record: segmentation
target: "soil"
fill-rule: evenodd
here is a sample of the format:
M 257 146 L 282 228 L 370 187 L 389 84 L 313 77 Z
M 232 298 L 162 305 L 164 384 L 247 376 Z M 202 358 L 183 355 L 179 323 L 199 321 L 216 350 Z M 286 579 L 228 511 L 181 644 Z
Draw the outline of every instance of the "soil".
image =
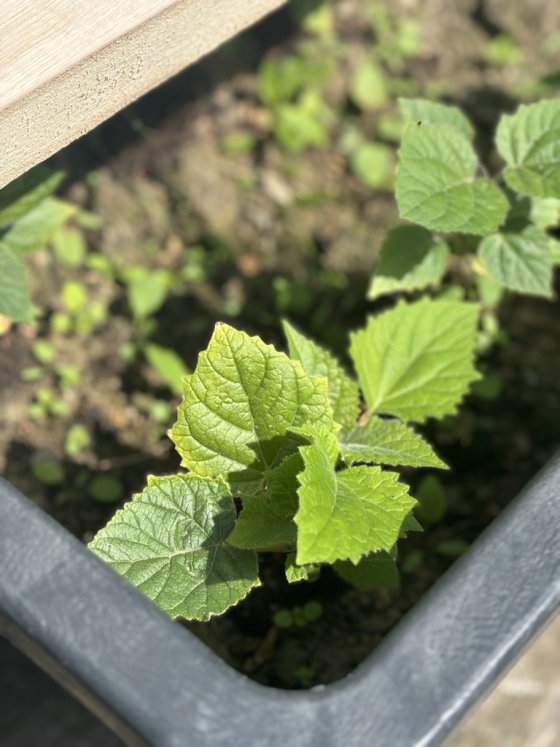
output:
M 102 228 L 87 231 L 88 255 L 106 258 L 113 270 L 101 273 L 93 264 L 67 267 L 46 250 L 28 257 L 34 302 L 44 311 L 36 327 L 13 326 L 0 336 L 0 468 L 6 477 L 77 536 L 87 542 L 119 506 L 92 500 L 84 486 L 98 473 L 117 478 L 127 496 L 143 487 L 147 473 L 164 474 L 178 470 L 178 459 L 164 433 L 168 423 L 151 415 L 154 402 L 177 402 L 140 354 L 131 360 L 122 354 L 123 346 L 138 346 L 142 334 L 129 309 L 124 271 L 134 264 L 171 272 L 178 280 L 156 316 L 152 340 L 174 350 L 192 367 L 215 322 L 221 319 L 282 347 L 279 317 L 284 316 L 345 359 L 347 333 L 385 303 L 367 304 L 364 295 L 382 236 L 398 219 L 391 191 L 369 189 L 352 174 L 333 134 L 331 146 L 295 155 L 283 152 L 271 134 L 270 113 L 259 101 L 255 71 L 265 54 L 276 58 L 291 51 L 303 36 L 286 9 L 208 59 L 183 73 L 52 159 L 69 173 L 65 196 L 101 217 Z M 405 541 L 400 561 L 407 569 L 420 551 L 424 560 L 413 572 L 403 573 L 399 590 L 354 590 L 327 569 L 315 583 L 287 585 L 279 557 L 263 557 L 262 587 L 221 618 L 187 626 L 240 671 L 267 685 L 295 689 L 336 680 L 355 668 L 455 559 L 436 550 L 447 539 L 470 544 L 557 449 L 560 414 L 560 360 L 557 341 L 558 303 L 511 296 L 500 310 L 500 321 L 510 340 L 483 357 L 482 366 L 501 378 L 502 392 L 492 400 L 470 395 L 457 418 L 426 431 L 439 453 L 453 468 L 442 478 L 448 506 L 444 520 Z M 560 42 L 548 30 L 560 27 L 560 8 L 551 0 L 485 1 L 403 0 L 385 5 L 394 25 L 413 17 L 421 30 L 421 45 L 400 71 L 388 71 L 395 92 L 412 83 L 414 95 L 430 95 L 461 104 L 477 124 L 482 152 L 492 161 L 490 134 L 500 114 L 531 93 L 533 82 L 548 76 L 548 95 L 557 95 Z M 371 33 L 370 4 L 357 0 L 337 0 L 336 33 L 344 49 L 325 96 L 342 114 L 337 133 L 350 121 L 372 134 L 377 117 L 357 110 L 346 101 L 350 71 L 378 39 Z M 70 279 L 86 286 L 89 299 L 106 309 L 105 317 L 86 333 L 56 331 L 50 321 L 62 309 L 61 288 Z M 56 371 L 48 368 L 40 382 L 22 382 L 21 371 L 36 365 L 31 349 L 35 338 L 47 338 L 57 350 L 57 361 L 78 367 L 80 383 L 61 392 Z M 274 620 L 275 613 L 311 601 L 322 603 L 322 617 L 302 627 L 280 628 Z M 66 403 L 67 415 L 29 418 L 41 387 L 56 392 Z M 506 64 L 488 61 L 488 43 L 506 33 L 520 53 Z M 47 455 L 63 466 L 64 482 L 45 486 L 32 468 Z M 92 444 L 70 458 L 64 443 L 71 424 L 84 424 Z M 232 156 L 223 150 L 224 137 L 249 131 L 256 143 L 252 150 Z M 413 487 L 422 475 L 402 471 Z

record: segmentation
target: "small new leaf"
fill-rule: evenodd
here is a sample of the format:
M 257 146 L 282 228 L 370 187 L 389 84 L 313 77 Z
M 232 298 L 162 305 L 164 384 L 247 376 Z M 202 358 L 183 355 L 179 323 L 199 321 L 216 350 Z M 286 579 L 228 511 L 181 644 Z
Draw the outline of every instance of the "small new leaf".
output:
M 228 541 L 232 545 L 246 549 L 282 551 L 295 546 L 296 538 L 296 527 L 293 521 L 297 508 L 298 473 L 303 469 L 303 462 L 300 454 L 296 453 L 287 458 L 282 464 L 265 475 L 263 491 L 256 495 L 246 495 L 243 499 L 243 508 Z
M 340 433 L 338 437 L 341 454 L 346 464 L 365 463 L 371 463 L 395 466 L 430 467 L 447 469 L 446 465 L 433 451 L 430 445 L 410 427 L 397 420 L 371 417 L 364 426 L 357 425 Z
M 98 533 L 90 544 L 92 550 L 172 617 L 199 620 L 205 620 L 224 611 L 244 598 L 253 587 L 259 584 L 256 553 L 230 547 L 226 541 L 235 521 L 235 507 L 223 481 L 212 481 L 191 475 L 149 478 L 148 487 L 136 496 Z
M 483 265 L 491 276 L 502 285 L 512 290 L 550 298 L 552 294 L 552 259 L 549 238 L 543 231 L 530 225 L 519 232 L 501 232 L 485 237 L 479 245 L 478 256 Z
M 328 394 L 335 421 L 345 426 L 355 424 L 359 411 L 359 395 L 357 383 L 347 375 L 338 362 L 329 352 L 299 332 L 285 320 L 283 326 L 289 349 L 290 357 L 301 362 L 304 370 L 308 375 L 326 377 L 328 381 Z
M 444 242 L 434 240 L 430 232 L 419 226 L 402 225 L 392 230 L 387 234 L 380 251 L 379 260 L 368 293 L 368 298 L 372 300 L 391 293 L 412 291 L 438 284 L 446 271 L 449 254 L 449 249 Z
M 403 522 L 415 503 L 414 499 L 409 495 L 407 486 L 399 482 L 399 474 L 382 471 L 380 467 L 356 466 L 339 472 L 335 471 L 336 449 L 326 438 L 316 437 L 312 444 L 300 448 L 306 469 L 298 476 L 300 484 L 298 492 L 300 505 L 294 520 L 298 527 L 297 551 L 296 560 L 299 565 L 349 559 L 356 564 L 364 555 L 381 550 L 390 551 L 398 539 Z M 329 433 L 329 440 L 336 438 Z
M 265 475 L 297 451 L 301 438 L 287 429 L 317 423 L 334 430 L 326 379 L 307 375 L 299 361 L 293 361 L 256 337 L 251 337 L 225 324 L 220 324 L 216 328 L 206 351 L 200 354 L 196 371 L 183 379 L 183 400 L 178 412 L 178 419 L 170 434 L 186 468 L 200 475 L 227 479 L 236 495 L 256 494 L 263 488 Z
M 396 307 L 368 320 L 366 328 L 351 335 L 350 354 L 354 362 L 360 386 L 370 413 L 393 415 L 406 421 L 422 422 L 429 417 L 442 417 L 455 412 L 458 404 L 466 393 L 471 383 L 479 377 L 473 365 L 473 359 L 479 309 L 477 305 L 443 300 L 423 299 L 413 303 L 400 302 Z
M 317 579 L 320 573 L 320 567 L 314 564 L 310 564 L 302 566 L 297 565 L 295 553 L 292 553 L 287 556 L 285 566 L 285 573 L 288 583 L 297 583 L 303 581 L 311 581 Z
M 403 135 L 400 151 L 396 183 L 396 196 L 401 217 L 434 230 L 485 235 L 497 229 L 503 222 L 508 206 L 507 198 L 498 187 L 488 179 L 476 177 L 478 165 L 477 157 L 468 138 L 453 126 L 423 124 L 419 126 L 410 125 Z
M 496 143 L 499 152 L 507 164 L 504 174 L 505 181 L 513 189 L 523 194 L 539 197 L 560 197 L 560 98 L 527 105 L 521 105 L 513 115 L 503 115 L 500 120 L 496 136 Z

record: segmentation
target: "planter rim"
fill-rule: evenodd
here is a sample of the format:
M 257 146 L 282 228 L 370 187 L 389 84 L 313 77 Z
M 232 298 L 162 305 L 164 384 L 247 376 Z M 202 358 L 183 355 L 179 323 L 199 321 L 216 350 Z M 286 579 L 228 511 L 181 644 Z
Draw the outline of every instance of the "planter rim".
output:
M 356 670 L 340 682 L 306 691 L 292 692 L 266 688 L 237 673 L 185 629 L 176 624 L 47 515 L 0 477 L 0 631 L 105 721 L 129 745 L 216 747 L 234 744 L 307 747 L 312 745 L 398 747 L 437 745 L 498 678 L 560 608 L 560 453 L 548 464 Z

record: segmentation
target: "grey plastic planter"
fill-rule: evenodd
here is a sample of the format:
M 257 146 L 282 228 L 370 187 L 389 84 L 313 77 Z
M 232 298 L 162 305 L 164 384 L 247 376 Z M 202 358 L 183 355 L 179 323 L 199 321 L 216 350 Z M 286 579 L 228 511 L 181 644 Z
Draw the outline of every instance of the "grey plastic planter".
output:
M 303 693 L 277 691 L 259 686 L 235 672 L 115 574 L 68 533 L 0 479 L 0 631 L 98 715 L 129 745 L 152 745 L 156 747 L 213 747 L 237 745 L 272 747 L 404 747 L 439 744 L 461 717 L 479 700 L 560 607 L 560 460 L 557 456 L 536 478 L 355 672 L 340 683 Z

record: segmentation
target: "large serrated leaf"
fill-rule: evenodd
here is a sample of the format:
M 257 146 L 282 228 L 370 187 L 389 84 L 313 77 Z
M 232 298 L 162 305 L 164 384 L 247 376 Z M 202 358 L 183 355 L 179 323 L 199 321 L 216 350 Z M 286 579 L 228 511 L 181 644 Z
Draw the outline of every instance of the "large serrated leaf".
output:
M 227 541 L 236 547 L 259 550 L 286 550 L 286 548 L 295 547 L 296 529 L 293 519 L 298 507 L 297 496 L 298 483 L 297 475 L 303 468 L 302 456 L 298 453 L 289 457 L 280 465 L 266 474 L 262 492 L 256 495 L 246 495 L 243 499 L 243 508 L 238 518 L 234 529 Z
M 469 120 L 461 110 L 455 106 L 418 98 L 399 98 L 398 102 L 402 113 L 408 120 L 415 123 L 438 125 L 446 126 L 455 128 L 470 140 L 474 139 L 474 129 Z
M 459 232 L 484 235 L 497 229 L 503 222 L 508 206 L 507 198 L 498 187 L 488 179 L 475 177 L 478 166 L 477 157 L 469 140 L 456 128 L 440 125 L 423 124 L 419 126 L 412 125 L 404 132 L 399 153 L 399 163 L 396 182 L 396 196 L 401 217 L 432 229 L 450 232 Z
M 473 366 L 473 358 L 479 309 L 477 305 L 443 300 L 423 299 L 413 303 L 401 302 L 394 308 L 368 320 L 366 328 L 351 335 L 350 353 L 355 365 L 360 385 L 370 413 L 393 415 L 406 421 L 422 422 L 429 417 L 441 417 L 455 412 L 458 404 L 466 393 L 470 383 L 479 377 Z
M 419 226 L 406 226 L 402 225 L 388 232 L 380 251 L 379 259 L 368 293 L 368 298 L 372 300 L 381 296 L 401 291 L 411 291 L 424 288 L 427 286 L 439 283 L 447 268 L 449 249 L 444 242 L 434 240 L 430 232 Z
M 63 172 L 55 172 L 44 166 L 40 165 L 32 169 L 0 190 L 0 228 L 12 223 L 30 211 L 46 198 L 50 196 L 61 182 L 64 175 Z
M 300 361 L 306 373 L 313 376 L 326 377 L 328 382 L 328 393 L 335 421 L 343 425 L 351 425 L 355 423 L 359 412 L 359 395 L 357 383 L 348 376 L 334 357 L 326 350 L 311 340 L 307 338 L 285 320 L 283 326 L 288 345 L 291 358 Z
M 191 475 L 178 475 L 169 477 L 151 477 L 145 491 L 134 496 L 95 537 L 89 546 L 92 550 L 172 617 L 202 620 L 221 613 L 244 598 L 258 582 L 256 553 L 231 547 L 226 542 L 235 520 L 235 507 L 223 481 L 211 481 Z
M 334 428 L 325 379 L 306 375 L 300 361 L 293 361 L 256 337 L 251 337 L 224 324 L 217 326 L 206 351 L 200 354 L 196 371 L 183 379 L 183 400 L 178 412 L 178 419 L 170 434 L 182 458 L 182 464 L 197 474 L 210 477 L 224 476 L 237 494 L 255 494 L 263 488 L 265 473 L 279 465 L 296 450 L 302 439 L 287 429 L 320 422 L 330 429 Z
M 529 294 L 547 297 L 552 297 L 552 259 L 549 238 L 544 232 L 531 226 L 519 232 L 501 232 L 485 237 L 479 246 L 478 257 L 490 275 L 502 285 L 509 289 Z
M 335 471 L 337 446 L 329 441 L 337 440 L 332 434 L 328 434 L 328 439 L 317 437 L 311 445 L 299 447 L 306 468 L 299 475 L 299 509 L 295 517 L 298 530 L 296 562 L 300 565 L 349 559 L 357 563 L 363 555 L 381 550 L 390 551 L 398 539 L 403 522 L 415 503 L 414 499 L 409 495 L 407 486 L 399 482 L 399 474 L 383 471 L 378 467 L 362 466 L 352 467 L 339 472 Z
M 447 467 L 433 451 L 430 445 L 410 427 L 399 421 L 371 417 L 364 426 L 359 425 L 341 432 L 338 436 L 341 455 L 347 464 L 354 464 L 358 462 L 381 464 L 395 466 L 430 467 L 447 469 Z
M 0 241 L 0 314 L 10 317 L 15 321 L 30 322 L 32 317 L 32 308 L 26 281 L 24 264 L 8 250 L 3 249 Z
M 503 115 L 500 120 L 496 136 L 496 144 L 499 152 L 506 162 L 507 166 L 504 172 L 504 178 L 510 187 L 520 193 L 538 197 L 560 197 L 560 99 L 543 101 L 528 105 L 521 105 L 513 115 Z

